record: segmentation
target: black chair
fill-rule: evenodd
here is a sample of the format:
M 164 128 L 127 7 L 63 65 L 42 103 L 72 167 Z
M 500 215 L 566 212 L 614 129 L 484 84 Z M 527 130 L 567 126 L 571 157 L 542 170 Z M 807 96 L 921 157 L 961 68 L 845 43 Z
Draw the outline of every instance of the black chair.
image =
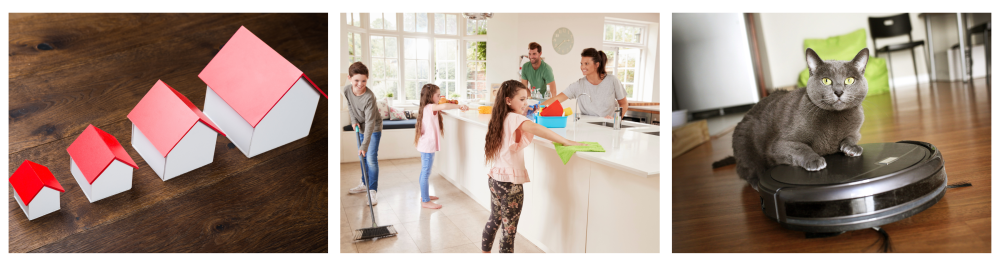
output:
M 915 57 L 915 52 L 913 48 L 924 45 L 925 41 L 913 41 L 911 33 L 912 29 L 909 14 L 905 13 L 903 14 L 887 17 L 870 17 L 868 18 L 871 35 L 876 48 L 874 57 L 878 57 L 879 53 L 885 53 L 888 58 L 890 80 L 892 79 L 891 52 L 910 49 L 912 55 L 915 78 L 919 81 Z M 909 38 L 909 42 L 896 44 L 887 45 L 882 47 L 878 47 L 877 42 L 877 38 L 885 38 L 898 36 L 906 34 Z
M 967 74 L 971 83 L 972 77 L 972 66 L 973 62 L 972 57 L 972 51 L 971 36 L 974 34 L 983 34 L 985 55 L 986 57 L 986 73 L 987 87 L 991 87 L 991 40 L 990 42 L 991 34 L 991 22 L 986 22 L 968 30 L 965 37 L 965 41 L 967 44 L 965 53 L 968 61 L 967 70 Z

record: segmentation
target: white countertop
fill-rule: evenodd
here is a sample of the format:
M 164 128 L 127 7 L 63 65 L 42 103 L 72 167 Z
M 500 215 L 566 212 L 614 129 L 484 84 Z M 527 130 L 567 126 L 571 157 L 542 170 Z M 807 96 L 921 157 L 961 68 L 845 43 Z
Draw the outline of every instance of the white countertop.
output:
M 657 111 L 657 113 L 660 109 L 661 108 L 657 105 L 653 105 L 649 106 L 629 106 L 629 110 L 638 109 L 638 110 Z
M 660 171 L 659 163 L 660 151 L 660 136 L 646 134 L 642 132 L 660 132 L 659 126 L 623 121 L 624 125 L 635 126 L 614 131 L 611 127 L 590 124 L 586 122 L 601 122 L 610 120 L 599 117 L 583 116 L 579 122 L 573 121 L 573 117 L 568 118 L 566 128 L 552 128 L 551 130 L 571 140 L 578 141 L 599 142 L 606 152 L 576 152 L 572 159 L 584 159 L 643 176 L 658 176 Z M 478 114 L 474 107 L 470 106 L 470 111 L 450 110 L 443 111 L 448 115 L 476 125 L 486 127 L 489 122 L 490 114 Z M 533 145 L 556 149 L 550 140 L 535 136 Z

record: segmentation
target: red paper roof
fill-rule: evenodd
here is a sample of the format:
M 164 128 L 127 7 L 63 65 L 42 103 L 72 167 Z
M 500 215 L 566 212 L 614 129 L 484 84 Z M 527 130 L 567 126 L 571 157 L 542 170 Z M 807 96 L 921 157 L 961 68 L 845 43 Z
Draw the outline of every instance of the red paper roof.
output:
M 255 127 L 294 84 L 303 77 L 326 98 L 328 96 L 296 67 L 248 30 L 242 26 L 201 72 L 198 76 L 244 119 L 251 125 Z
M 92 125 L 88 125 L 81 135 L 66 149 L 90 185 L 94 182 L 112 162 L 116 159 L 134 168 L 139 168 L 115 137 Z
M 138 127 L 164 158 L 188 132 L 200 121 L 220 134 L 225 135 L 210 119 L 183 95 L 159 79 L 128 115 L 129 119 Z
M 65 192 L 64 188 L 59 183 L 47 167 L 28 160 L 25 160 L 9 179 L 9 181 L 25 205 L 29 205 L 35 196 L 40 192 L 43 187 L 48 187 L 61 192 Z

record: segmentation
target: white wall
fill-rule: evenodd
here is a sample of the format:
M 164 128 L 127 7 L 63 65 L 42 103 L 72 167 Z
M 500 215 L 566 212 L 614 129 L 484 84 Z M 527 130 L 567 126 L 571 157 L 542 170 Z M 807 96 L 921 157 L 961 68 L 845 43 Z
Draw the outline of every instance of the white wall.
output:
M 603 49 L 603 26 L 606 17 L 625 19 L 651 23 L 648 42 L 655 47 L 647 52 L 647 66 L 642 76 L 646 89 L 644 96 L 655 102 L 659 102 L 659 13 L 593 13 L 559 14 L 529 13 L 525 14 L 509 13 L 496 13 L 489 21 L 488 31 L 487 80 L 489 84 L 499 83 L 511 79 L 520 80 L 516 69 L 521 65 L 516 62 L 519 55 L 526 55 L 528 42 L 537 42 L 543 46 L 543 58 L 552 68 L 556 78 L 557 90 L 562 91 L 572 82 L 582 77 L 579 67 L 580 58 L 579 54 L 586 48 Z M 346 25 L 339 22 L 341 34 L 338 34 L 340 59 L 340 80 L 331 93 L 335 92 L 342 101 L 341 90 L 347 79 L 348 60 L 347 55 Z M 561 27 L 566 27 L 574 33 L 575 43 L 571 51 L 565 55 L 560 55 L 554 51 L 550 40 L 554 31 Z M 349 115 L 346 109 L 341 108 L 340 128 L 349 124 Z M 346 14 L 342 13 L 338 15 L 341 22 L 345 20 Z M 567 104 L 574 104 L 572 100 Z
M 488 66 L 487 80 L 490 84 L 499 83 L 511 79 L 521 80 L 517 73 L 519 55 L 528 55 L 528 43 L 537 41 L 542 47 L 542 58 L 552 67 L 558 91 L 564 91 L 569 84 L 583 77 L 579 67 L 581 50 L 588 48 L 603 49 L 603 27 L 606 17 L 634 20 L 659 24 L 659 14 L 616 14 L 598 13 L 568 14 L 530 13 L 524 14 L 498 13 L 489 21 L 487 62 Z M 561 55 L 555 52 L 550 40 L 555 30 L 562 27 L 569 29 L 574 35 L 574 46 L 567 54 Z M 649 77 L 646 87 L 651 89 L 650 97 L 655 101 L 659 101 L 659 85 L 654 74 L 644 74 L 644 79 Z M 647 57 L 647 72 L 659 73 L 658 65 Z M 650 42 L 658 40 L 658 27 L 650 27 Z M 651 49 L 648 54 L 659 57 L 657 49 Z
M 832 14 L 784 14 L 762 13 L 760 17 L 770 68 L 770 77 L 775 87 L 791 86 L 796 84 L 799 73 L 806 68 L 805 55 L 803 48 L 803 41 L 808 38 L 824 38 L 849 33 L 860 28 L 865 28 L 869 49 L 874 51 L 875 47 L 872 41 L 871 34 L 868 24 L 868 17 L 882 17 L 894 15 L 899 13 L 854 13 Z M 892 76 L 896 86 L 905 85 L 910 85 L 915 83 L 912 57 L 910 52 L 899 51 L 892 53 Z M 919 47 L 915 50 L 918 73 L 921 82 L 927 82 L 929 76 L 927 66 L 926 47 Z M 926 40 L 926 33 L 923 19 L 918 17 L 918 13 L 910 13 L 913 41 Z M 892 38 L 880 38 L 878 42 L 879 46 L 906 42 L 908 39 L 905 35 Z M 941 67 L 939 63 L 936 70 L 941 71 Z M 879 57 L 886 58 L 886 55 L 880 54 Z
M 346 13 L 340 13 L 339 20 L 340 18 L 340 28 L 339 47 L 338 52 L 340 53 L 339 68 L 340 69 L 338 81 L 335 86 L 331 86 L 329 90 L 330 97 L 335 95 L 339 102 L 338 107 L 340 115 L 340 125 L 336 131 L 341 131 L 343 127 L 350 124 L 349 112 L 346 108 L 347 104 L 342 92 L 342 88 L 348 81 L 347 77 L 349 65 L 348 50 L 347 52 L 348 46 L 346 35 L 346 24 L 342 22 L 346 21 Z

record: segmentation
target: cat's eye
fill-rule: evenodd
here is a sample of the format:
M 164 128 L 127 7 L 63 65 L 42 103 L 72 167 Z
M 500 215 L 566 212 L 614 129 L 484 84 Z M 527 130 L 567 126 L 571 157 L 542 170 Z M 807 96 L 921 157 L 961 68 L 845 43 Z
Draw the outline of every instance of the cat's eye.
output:
M 845 84 L 850 85 L 854 83 L 855 79 L 852 77 L 850 77 L 845 80 Z
M 824 85 L 829 85 L 833 82 L 831 80 L 827 78 L 824 78 L 821 80 Z

